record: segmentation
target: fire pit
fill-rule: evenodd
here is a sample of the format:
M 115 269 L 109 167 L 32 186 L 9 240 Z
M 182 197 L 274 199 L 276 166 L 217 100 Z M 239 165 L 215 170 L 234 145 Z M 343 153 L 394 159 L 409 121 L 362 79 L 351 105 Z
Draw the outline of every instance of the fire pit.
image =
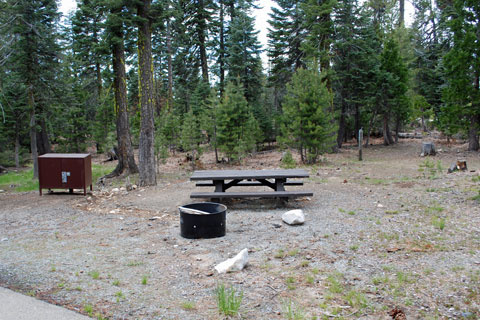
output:
M 226 215 L 227 207 L 221 204 L 210 202 L 203 202 L 199 203 L 194 203 L 179 207 L 180 215 L 181 236 L 188 239 L 211 238 L 221 237 L 225 235 L 226 231 Z

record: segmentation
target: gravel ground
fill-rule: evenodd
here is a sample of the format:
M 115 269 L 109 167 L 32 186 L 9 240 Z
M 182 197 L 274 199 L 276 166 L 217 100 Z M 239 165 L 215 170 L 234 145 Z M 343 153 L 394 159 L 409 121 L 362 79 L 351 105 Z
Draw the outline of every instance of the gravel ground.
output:
M 364 162 L 356 161 L 356 150 L 347 147 L 338 154 L 328 155 L 320 165 L 307 168 L 311 174 L 303 187 L 291 187 L 314 191 L 314 197 L 290 201 L 285 206 L 272 200 L 227 201 L 227 236 L 215 239 L 190 240 L 180 237 L 177 207 L 190 202 L 189 195 L 195 188 L 179 155 L 162 166 L 158 187 L 114 192 L 111 187 L 98 187 L 88 196 L 57 193 L 38 196 L 38 192 L 16 194 L 8 193 L 0 194 L 0 284 L 82 313 L 114 319 L 222 319 L 217 307 L 215 290 L 220 283 L 244 293 L 238 317 L 244 319 L 392 319 L 393 310 L 402 310 L 408 319 L 480 319 L 480 216 L 479 201 L 471 199 L 479 193 L 480 154 L 465 152 L 466 145 L 436 145 L 441 151 L 436 157 L 420 158 L 420 141 L 409 140 L 392 147 L 376 145 L 364 150 Z M 241 272 L 218 275 L 212 267 L 244 248 L 249 248 L 249 266 Z M 277 168 L 281 153 L 269 152 L 247 159 L 240 168 Z M 294 208 L 303 208 L 306 218 L 305 225 L 293 227 L 281 223 L 281 213 Z M 446 168 L 458 158 L 466 159 L 470 171 L 446 174 Z M 213 154 L 202 156 L 202 168 L 214 168 Z

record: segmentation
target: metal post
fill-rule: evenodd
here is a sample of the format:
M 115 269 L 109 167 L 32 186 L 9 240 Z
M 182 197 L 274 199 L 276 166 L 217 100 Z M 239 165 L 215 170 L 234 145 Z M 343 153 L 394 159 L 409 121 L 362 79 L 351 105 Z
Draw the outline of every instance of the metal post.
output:
M 363 160 L 362 153 L 363 137 L 363 128 L 361 128 L 358 133 L 359 152 L 359 161 L 361 161 Z

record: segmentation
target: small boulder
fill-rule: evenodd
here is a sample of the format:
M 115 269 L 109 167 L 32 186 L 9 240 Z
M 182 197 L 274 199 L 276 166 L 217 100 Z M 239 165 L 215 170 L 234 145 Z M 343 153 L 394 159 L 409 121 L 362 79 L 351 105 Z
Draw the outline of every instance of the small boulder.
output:
M 247 250 L 246 248 L 241 251 L 236 256 L 221 263 L 215 266 L 215 270 L 219 273 L 225 273 L 235 271 L 240 271 L 244 268 L 248 261 L 248 248 Z
M 303 210 L 299 209 L 294 209 L 296 210 L 291 210 L 286 212 L 282 215 L 282 219 L 286 224 L 293 225 L 299 225 L 304 223 L 305 221 Z

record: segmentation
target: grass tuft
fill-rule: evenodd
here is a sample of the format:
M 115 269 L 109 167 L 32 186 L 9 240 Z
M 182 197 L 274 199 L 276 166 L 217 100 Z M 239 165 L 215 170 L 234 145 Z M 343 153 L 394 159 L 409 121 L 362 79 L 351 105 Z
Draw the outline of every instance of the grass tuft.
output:
M 92 277 L 92 279 L 96 280 L 99 279 L 99 272 L 97 271 L 92 271 L 87 274 Z
M 240 306 L 242 302 L 243 296 L 243 291 L 237 292 L 235 288 L 231 287 L 228 289 L 226 289 L 224 284 L 219 284 L 216 289 L 217 303 L 219 313 L 223 314 L 226 316 L 234 316 L 238 314 Z
M 303 309 L 295 304 L 292 300 L 284 300 L 282 304 L 282 312 L 284 317 L 289 320 L 301 320 L 305 319 L 305 313 Z
M 181 303 L 181 308 L 185 310 L 194 310 L 196 307 L 195 303 L 191 301 L 185 301 Z

